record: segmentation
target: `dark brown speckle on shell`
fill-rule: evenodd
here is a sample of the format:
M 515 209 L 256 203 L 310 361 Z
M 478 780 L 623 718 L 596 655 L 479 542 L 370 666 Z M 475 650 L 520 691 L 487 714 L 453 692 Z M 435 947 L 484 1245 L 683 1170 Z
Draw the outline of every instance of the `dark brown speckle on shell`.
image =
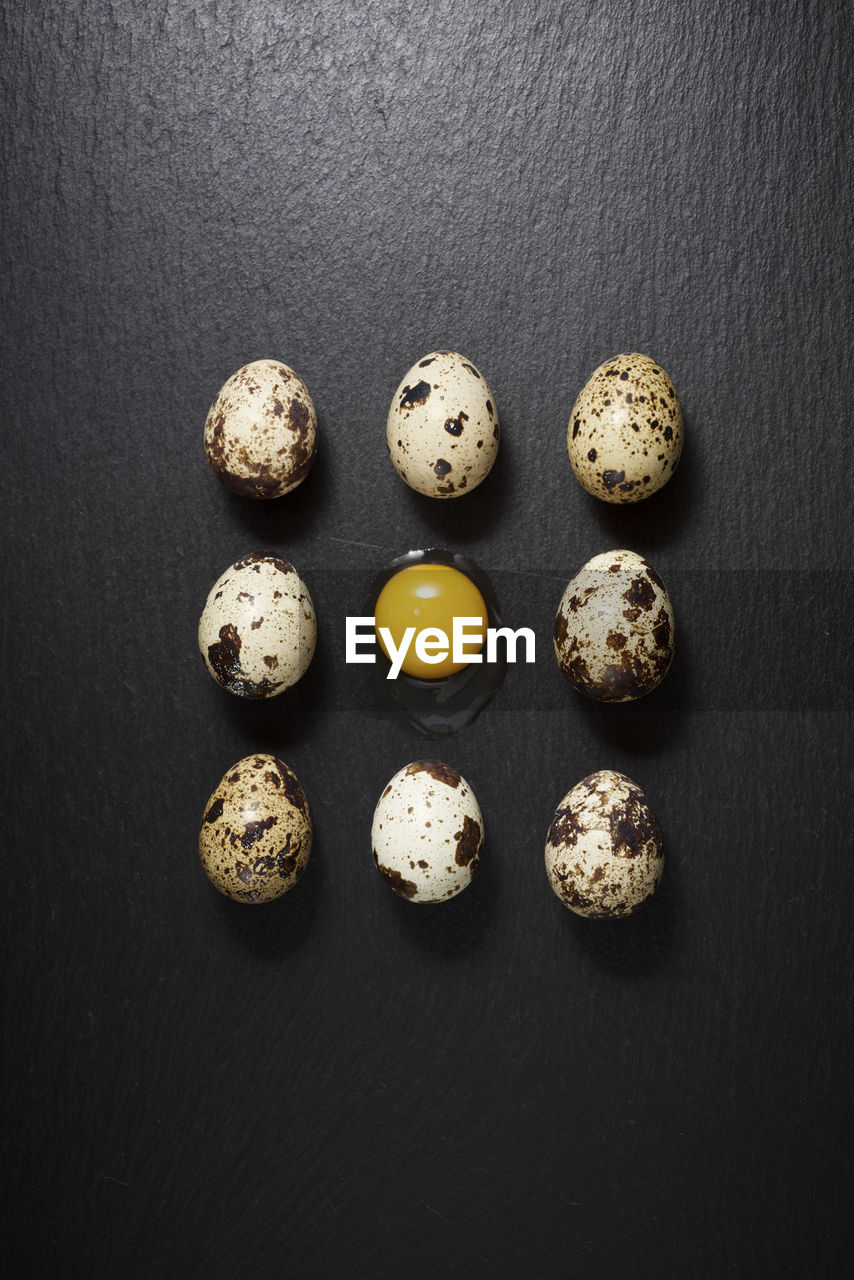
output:
M 458 788 L 462 780 L 461 776 L 455 769 L 438 760 L 426 759 L 413 762 L 406 767 L 406 772 L 409 776 L 422 772 L 428 774 L 431 778 L 452 788 Z
M 456 845 L 454 857 L 457 865 L 468 866 L 479 856 L 482 836 L 480 825 L 469 816 L 465 815 L 462 828 L 454 834 Z
M 398 896 L 408 899 L 413 898 L 417 892 L 417 885 L 413 882 L 405 879 L 400 871 L 385 866 L 378 861 L 375 854 L 378 869 L 387 882 Z

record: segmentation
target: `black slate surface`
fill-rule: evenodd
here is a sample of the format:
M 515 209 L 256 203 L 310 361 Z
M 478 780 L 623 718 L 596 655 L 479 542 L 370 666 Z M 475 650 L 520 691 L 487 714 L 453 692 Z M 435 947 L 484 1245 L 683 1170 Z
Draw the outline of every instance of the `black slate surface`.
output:
M 2 338 L 4 597 L 4 1208 L 14 1277 L 839 1276 L 850 1262 L 852 762 L 850 438 L 851 338 L 850 9 L 838 4 L 639 3 L 239 5 L 51 1 L 2 9 L 4 324 Z M 421 909 L 395 899 L 372 868 L 371 810 L 389 775 L 426 748 L 361 669 L 344 665 L 344 626 L 377 569 L 400 550 L 439 542 L 466 552 L 489 572 L 509 622 L 537 628 L 538 664 L 517 669 L 476 725 L 441 748 L 474 786 L 486 818 L 489 858 L 472 890 L 443 908 Z M 550 625 L 565 582 L 589 555 L 619 545 L 646 553 L 669 585 L 679 626 L 677 663 L 659 691 L 630 708 L 588 706 L 570 690 L 550 656 Z M 561 909 L 542 873 L 542 846 L 553 809 L 568 787 L 599 766 L 624 770 L 647 790 L 665 831 L 668 860 L 661 891 L 641 915 L 617 925 L 592 925 Z M 675 380 L 687 416 L 687 449 L 673 483 L 638 508 L 607 509 L 578 488 L 565 457 L 564 429 L 575 394 L 601 359 L 632 348 L 655 355 Z M 195 650 L 195 624 L 210 583 L 237 556 L 263 546 L 286 553 L 308 581 L 321 620 L 318 656 L 301 686 L 266 706 L 244 705 L 213 686 Z M 299 774 L 315 814 L 316 848 L 303 883 L 279 904 L 248 909 L 219 898 L 201 874 L 194 845 L 204 802 L 227 765 L 259 747 L 282 755 Z M 384 452 L 384 413 L 405 368 L 437 344 L 464 351 L 487 375 L 503 419 L 501 456 L 490 480 L 463 500 L 434 505 L 399 482 Z M 200 429 L 216 389 L 239 364 L 269 354 L 299 369 L 319 406 L 323 453 L 301 490 L 271 506 L 232 498 L 206 469 Z

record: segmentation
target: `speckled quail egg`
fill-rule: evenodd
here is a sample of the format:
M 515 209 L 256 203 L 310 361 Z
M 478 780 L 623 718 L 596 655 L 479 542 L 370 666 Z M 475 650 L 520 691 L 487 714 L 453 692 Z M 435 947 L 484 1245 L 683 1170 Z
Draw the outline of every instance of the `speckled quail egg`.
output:
M 636 353 L 618 355 L 597 368 L 580 392 L 573 408 L 567 431 L 567 447 L 573 471 L 585 490 L 608 503 L 633 503 L 647 497 L 667 483 L 680 458 L 684 433 L 680 402 L 669 376 L 649 357 Z
M 545 848 L 546 872 L 553 891 L 576 914 L 596 918 L 615 918 L 630 914 L 655 891 L 664 868 L 660 829 L 642 790 L 623 774 L 605 769 L 590 775 L 568 792 L 558 807 L 550 827 Z
M 454 768 L 434 760 L 419 760 L 411 763 L 396 773 L 384 790 L 376 806 L 372 826 L 373 856 L 379 871 L 397 895 L 417 903 L 438 903 L 454 897 L 468 886 L 479 864 L 483 842 L 483 821 L 477 801 L 470 787 Z
M 486 478 L 497 456 L 500 432 L 498 415 L 494 400 L 483 376 L 472 363 L 456 352 L 434 351 L 419 361 L 407 372 L 394 395 L 387 418 L 387 442 L 391 460 L 398 473 L 410 487 L 427 496 L 438 498 L 458 497 L 470 492 Z
M 637 699 L 655 688 L 666 675 L 674 656 L 675 620 L 668 593 L 659 575 L 643 557 L 625 549 L 596 555 L 572 578 L 562 597 L 554 625 L 554 648 L 558 663 L 571 683 L 582 693 L 601 702 L 619 702 Z
M 307 865 L 312 843 L 312 825 L 306 796 L 296 776 L 285 763 L 268 754 L 257 754 L 238 761 L 223 777 L 206 804 L 200 830 L 199 849 L 203 869 L 215 887 L 224 894 L 238 901 L 251 903 L 269 901 L 282 895 L 297 883 Z
M 246 555 L 223 573 L 210 590 L 198 627 L 198 645 L 210 673 L 225 690 L 246 698 L 265 698 L 279 694 L 299 680 L 310 664 L 316 645 L 316 620 L 310 593 L 292 564 L 277 555 L 262 552 Z
M 242 496 L 259 499 L 275 499 L 296 488 L 307 476 L 314 461 L 317 439 L 317 419 L 314 404 L 306 386 L 293 369 L 278 360 L 264 359 L 247 364 L 233 374 L 221 388 L 208 413 L 204 431 L 205 450 L 212 470 L 227 487 Z
M 630 914 L 657 889 L 664 863 L 659 825 L 642 790 L 624 774 L 602 768 L 571 788 L 558 805 L 545 844 L 545 873 L 555 893 L 572 912 L 603 919 Z

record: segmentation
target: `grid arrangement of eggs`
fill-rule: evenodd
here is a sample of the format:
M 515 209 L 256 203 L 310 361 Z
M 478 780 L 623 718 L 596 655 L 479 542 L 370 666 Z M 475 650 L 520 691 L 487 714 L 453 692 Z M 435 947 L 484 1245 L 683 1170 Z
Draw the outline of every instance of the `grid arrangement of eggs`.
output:
M 414 724 L 430 733 L 447 735 L 471 722 L 500 687 L 507 659 L 492 638 L 502 635 L 500 612 L 488 580 L 475 563 L 441 549 L 402 555 L 378 576 L 372 596 L 378 646 L 390 661 L 394 696 Z M 649 694 L 666 675 L 674 656 L 675 620 L 666 587 L 652 565 L 632 550 L 618 549 L 593 556 L 569 581 L 557 609 L 553 637 L 555 658 L 570 683 L 583 696 L 605 702 L 627 702 Z M 612 918 L 630 915 L 656 890 L 663 870 L 662 838 L 654 813 L 640 787 L 619 772 L 603 769 L 574 784 L 556 807 L 545 842 L 545 873 L 563 905 L 583 917 Z M 658 490 L 670 479 L 682 453 L 684 430 L 680 401 L 667 373 L 647 356 L 630 352 L 606 361 L 595 370 L 576 398 L 567 427 L 567 449 L 573 473 L 587 492 L 608 503 L 636 503 Z M 223 689 L 242 698 L 271 698 L 295 684 L 309 668 L 316 646 L 316 615 L 308 587 L 289 560 L 257 551 L 239 558 L 213 583 L 200 618 L 197 642 L 208 671 Z M 250 754 L 227 770 L 205 805 L 198 842 L 202 865 L 213 886 L 233 900 L 253 904 L 278 898 L 297 884 L 311 855 L 312 825 L 308 800 L 293 770 L 270 754 Z M 465 497 L 487 478 L 499 451 L 500 425 L 495 399 L 477 366 L 454 351 L 433 351 L 406 372 L 391 400 L 386 431 L 389 457 L 399 476 L 414 490 L 438 501 Z M 441 904 L 469 886 L 484 853 L 484 820 L 473 790 L 458 771 L 440 759 L 417 759 L 403 766 L 382 790 L 373 816 L 371 842 L 375 866 L 393 891 L 412 903 Z M 259 360 L 238 369 L 221 388 L 206 418 L 203 443 L 212 470 L 229 489 L 250 499 L 279 499 L 300 485 L 312 467 L 317 445 L 317 417 L 310 393 L 297 373 L 279 360 Z M 468 627 L 460 652 L 440 643 L 462 618 Z

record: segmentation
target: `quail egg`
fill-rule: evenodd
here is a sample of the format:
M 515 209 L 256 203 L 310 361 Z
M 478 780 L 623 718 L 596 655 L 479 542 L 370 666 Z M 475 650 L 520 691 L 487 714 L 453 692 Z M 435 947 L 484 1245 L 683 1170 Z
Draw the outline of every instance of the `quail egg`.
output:
M 296 776 L 286 764 L 269 754 L 257 754 L 238 761 L 223 777 L 206 804 L 200 830 L 199 849 L 203 869 L 214 886 L 222 893 L 238 901 L 252 903 L 272 900 L 290 890 L 300 878 L 308 861 L 312 843 L 312 825 L 306 796 Z
M 467 783 L 455 769 L 436 760 L 419 760 L 411 763 L 396 773 L 384 790 L 376 806 L 372 826 L 373 856 L 378 869 L 397 895 L 417 903 L 438 903 L 454 897 L 468 886 L 479 864 L 483 842 L 483 820 L 476 798 Z
M 562 597 L 554 625 L 554 648 L 558 663 L 570 682 L 586 696 L 606 703 L 634 700 L 653 690 L 666 675 L 674 656 L 675 620 L 668 593 L 659 575 L 643 557 L 625 549 L 596 555 L 572 578 Z
M 487 477 L 497 456 L 500 432 L 498 415 L 494 399 L 482 375 L 474 365 L 460 354 L 449 351 L 434 351 L 419 361 L 407 372 L 394 395 L 387 418 L 387 442 L 391 460 L 398 473 L 411 488 L 424 495 L 437 498 L 458 497 L 470 492 Z
M 642 790 L 623 774 L 607 769 L 589 775 L 568 792 L 558 806 L 549 830 L 545 848 L 545 866 L 550 885 L 563 904 L 576 914 L 596 918 L 616 918 L 630 914 L 656 890 L 662 875 L 663 859 L 660 829 Z
M 274 359 L 261 359 L 248 364 L 235 372 L 221 388 L 208 413 L 204 431 L 205 450 L 212 470 L 227 487 L 242 496 L 259 499 L 277 498 L 293 490 L 305 479 L 314 461 L 317 439 L 317 419 L 314 404 L 305 384 L 289 366 Z
M 316 619 L 310 593 L 294 567 L 286 560 L 273 554 L 260 552 L 244 556 L 223 573 L 210 590 L 198 627 L 198 645 L 210 674 L 225 690 L 246 698 L 265 698 L 279 694 L 299 680 L 310 664 L 316 645 Z
M 633 503 L 647 497 L 667 483 L 679 460 L 683 444 L 683 419 L 679 399 L 669 376 L 648 356 L 634 353 L 617 355 L 596 369 L 577 397 L 567 429 L 567 447 L 572 468 L 581 485 L 594 496 L 610 503 Z

